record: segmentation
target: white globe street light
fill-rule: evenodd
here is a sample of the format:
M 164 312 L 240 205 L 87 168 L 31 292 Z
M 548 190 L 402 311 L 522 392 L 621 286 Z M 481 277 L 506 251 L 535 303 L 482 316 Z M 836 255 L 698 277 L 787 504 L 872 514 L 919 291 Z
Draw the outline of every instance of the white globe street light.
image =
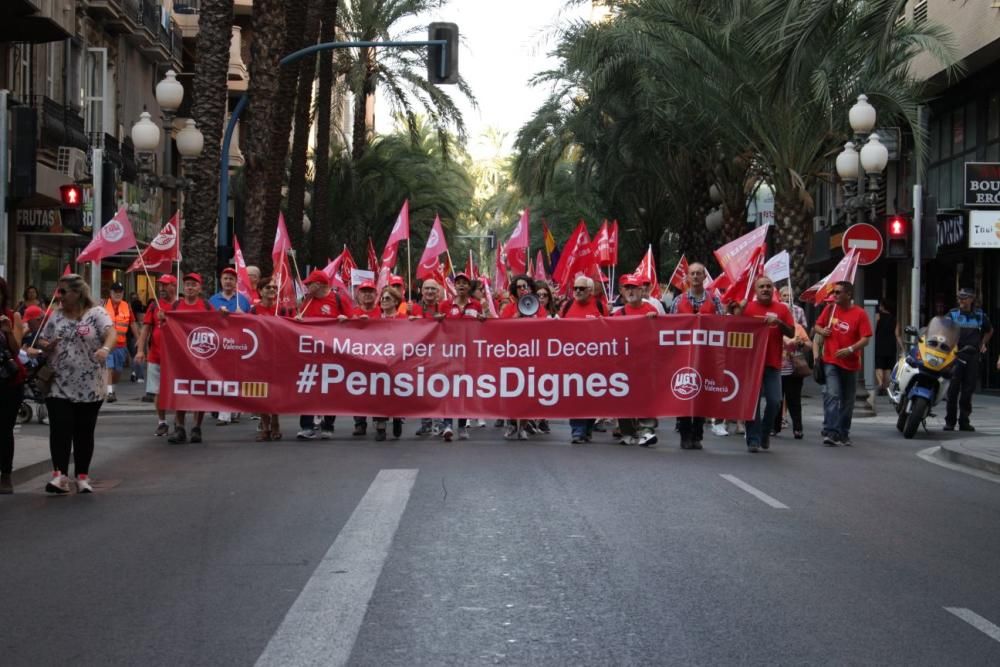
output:
M 844 149 L 836 158 L 836 170 L 841 179 L 845 180 L 856 180 L 858 176 L 859 155 L 853 142 L 846 142 Z
M 869 136 L 868 140 L 860 152 L 861 165 L 867 173 L 874 174 L 881 174 L 888 162 L 888 149 L 882 144 L 878 135 L 874 133 Z M 838 157 L 838 166 L 839 164 L 839 155 Z
M 705 218 L 706 229 L 711 233 L 715 233 L 722 229 L 724 215 L 719 207 L 711 211 Z
M 194 120 L 190 119 L 186 119 L 184 128 L 177 135 L 175 141 L 179 152 L 183 158 L 197 158 L 202 152 L 204 144 L 204 138 L 202 132 L 198 129 Z
M 168 70 L 165 74 L 164 78 L 156 85 L 155 94 L 157 102 L 161 109 L 166 114 L 171 115 L 179 109 L 183 101 L 184 95 L 184 89 L 181 83 L 176 80 L 176 73 L 172 70 Z
M 857 102 L 853 105 L 849 111 L 849 123 L 856 134 L 865 134 L 872 131 L 875 126 L 876 120 L 876 109 L 869 103 L 866 95 L 862 94 L 857 97 Z
M 154 152 L 159 148 L 161 130 L 151 119 L 149 112 L 144 111 L 140 114 L 140 119 L 134 124 L 131 130 L 131 135 L 132 141 L 136 149 L 141 152 Z

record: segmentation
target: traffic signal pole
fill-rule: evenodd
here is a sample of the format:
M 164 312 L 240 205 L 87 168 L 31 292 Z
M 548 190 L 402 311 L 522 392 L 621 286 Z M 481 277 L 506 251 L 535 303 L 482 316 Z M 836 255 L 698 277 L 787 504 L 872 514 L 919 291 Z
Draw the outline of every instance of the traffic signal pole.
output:
M 919 328 L 922 324 L 919 322 L 920 308 L 922 226 L 923 205 L 922 196 L 922 186 L 919 181 L 913 186 L 914 221 L 919 222 L 921 233 L 912 233 L 912 252 L 913 264 L 911 268 L 910 324 Z

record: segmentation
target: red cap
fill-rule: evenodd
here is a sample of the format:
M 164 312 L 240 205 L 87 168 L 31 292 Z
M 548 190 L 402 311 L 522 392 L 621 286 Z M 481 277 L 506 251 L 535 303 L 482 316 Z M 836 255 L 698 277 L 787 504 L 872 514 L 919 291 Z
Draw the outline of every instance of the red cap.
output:
M 177 280 L 175 276 L 171 274 L 164 274 L 157 279 L 157 282 L 164 284 L 172 284 L 177 285 Z
M 456 281 L 460 278 L 462 278 L 470 282 L 471 282 L 471 280 L 469 276 L 464 272 L 459 272 L 454 275 L 454 281 Z
M 182 280 L 186 281 L 190 280 L 194 281 L 201 285 L 203 282 L 202 278 L 199 273 L 193 272 L 184 275 Z
M 632 274 L 626 274 L 621 277 L 620 284 L 623 286 L 642 287 L 642 280 Z
M 220 275 L 230 274 L 234 276 L 234 277 L 238 276 L 236 269 L 232 267 L 227 267 L 222 270 Z
M 23 320 L 28 321 L 43 316 L 44 312 L 38 305 L 32 305 L 25 308 L 23 315 Z
M 367 289 L 376 290 L 376 284 L 370 280 L 366 280 L 358 285 L 358 290 Z
M 393 286 L 398 285 L 404 285 L 405 283 L 403 277 L 394 275 L 389 278 L 389 284 Z
M 313 270 L 303 282 L 307 285 L 311 283 L 319 283 L 325 285 L 330 285 L 330 279 L 322 270 Z

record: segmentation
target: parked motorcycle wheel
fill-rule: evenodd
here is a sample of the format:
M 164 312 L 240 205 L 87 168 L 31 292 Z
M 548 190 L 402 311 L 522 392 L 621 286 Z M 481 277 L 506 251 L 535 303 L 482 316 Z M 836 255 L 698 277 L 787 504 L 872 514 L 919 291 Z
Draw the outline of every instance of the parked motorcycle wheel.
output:
M 903 432 L 909 413 L 905 411 L 902 404 L 899 409 L 899 412 L 896 424 L 897 431 Z
M 929 403 L 926 398 L 917 396 L 913 398 L 910 411 L 902 431 L 904 438 L 909 439 L 914 436 L 929 410 Z
M 47 409 L 44 403 L 40 403 L 38 406 L 37 413 L 36 417 L 39 424 L 45 423 L 47 416 Z
M 32 420 L 33 413 L 32 409 L 27 402 L 22 402 L 19 407 L 16 420 L 18 424 L 23 424 L 28 423 Z

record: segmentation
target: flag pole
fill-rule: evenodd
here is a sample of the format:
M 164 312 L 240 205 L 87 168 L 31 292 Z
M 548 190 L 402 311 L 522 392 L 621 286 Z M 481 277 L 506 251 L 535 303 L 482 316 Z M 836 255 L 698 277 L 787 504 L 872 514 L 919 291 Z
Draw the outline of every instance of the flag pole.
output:
M 408 305 L 407 310 L 407 314 L 410 314 L 412 303 L 412 279 L 411 256 L 409 232 L 407 238 L 407 273 L 406 292 L 405 296 Z
M 277 296 L 275 306 L 275 316 L 277 316 L 279 310 L 282 297 L 282 280 L 284 272 L 283 270 L 278 270 L 278 277 Z
M 153 282 L 154 286 L 153 293 L 154 300 L 157 304 L 157 308 L 160 309 L 161 305 L 158 299 L 157 292 L 155 288 L 155 282 L 152 281 L 143 257 L 142 252 L 139 248 L 138 243 L 135 246 L 138 253 L 139 259 L 148 282 Z
M 50 317 L 55 300 L 59 290 L 55 290 L 48 306 L 43 316 L 43 319 L 39 327 L 36 331 L 31 343 L 29 346 L 33 348 L 38 337 Z

